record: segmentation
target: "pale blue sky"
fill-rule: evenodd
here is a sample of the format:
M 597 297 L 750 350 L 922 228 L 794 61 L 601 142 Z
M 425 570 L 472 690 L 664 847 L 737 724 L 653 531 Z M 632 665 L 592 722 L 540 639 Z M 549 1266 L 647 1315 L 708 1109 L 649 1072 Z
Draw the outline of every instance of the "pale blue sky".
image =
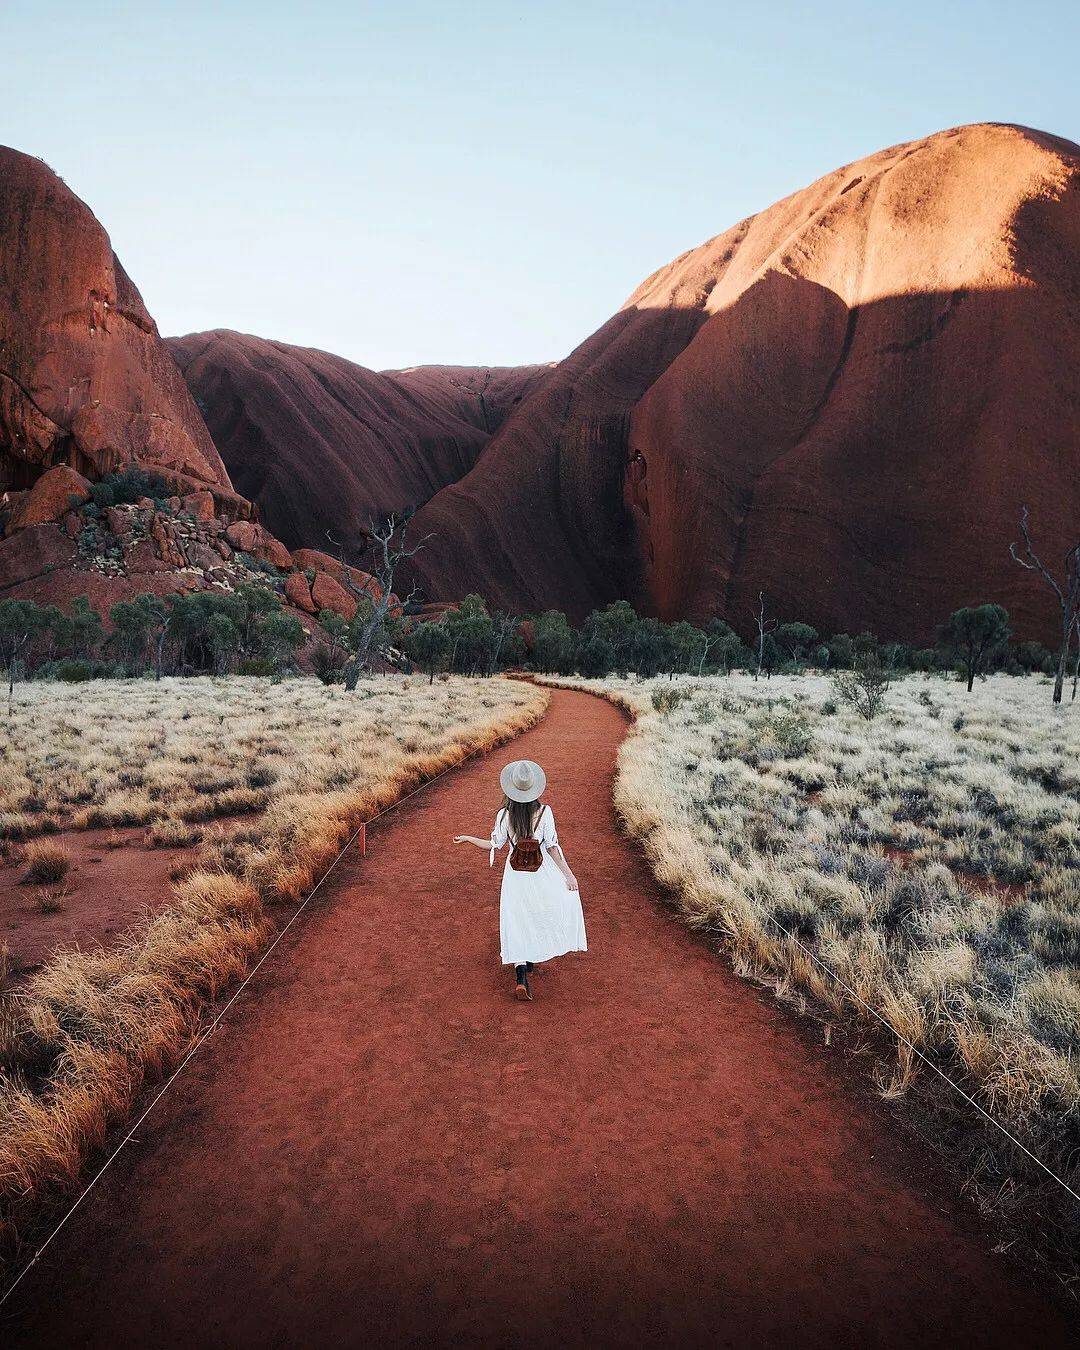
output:
M 0 140 L 43 157 L 95 209 L 164 334 L 225 326 L 328 349 L 377 368 L 426 362 L 513 363 L 560 358 L 606 319 L 644 276 L 677 254 L 850 159 L 950 125 L 981 120 L 1016 121 L 1080 139 L 1077 64 L 1080 4 L 1057 0 L 999 3 L 723 3 L 638 4 L 631 0 L 538 4 L 336 3 L 332 0 L 97 4 L 92 0 L 0 0 L 5 79 Z

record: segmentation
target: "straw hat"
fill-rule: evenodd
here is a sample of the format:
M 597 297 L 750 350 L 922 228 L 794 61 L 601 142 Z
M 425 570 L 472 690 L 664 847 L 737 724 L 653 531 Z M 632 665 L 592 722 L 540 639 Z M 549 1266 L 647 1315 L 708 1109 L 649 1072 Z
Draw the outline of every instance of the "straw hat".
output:
M 511 762 L 500 773 L 500 784 L 505 795 L 511 800 L 524 803 L 538 800 L 543 793 L 546 785 L 546 774 L 537 762 L 526 760 Z

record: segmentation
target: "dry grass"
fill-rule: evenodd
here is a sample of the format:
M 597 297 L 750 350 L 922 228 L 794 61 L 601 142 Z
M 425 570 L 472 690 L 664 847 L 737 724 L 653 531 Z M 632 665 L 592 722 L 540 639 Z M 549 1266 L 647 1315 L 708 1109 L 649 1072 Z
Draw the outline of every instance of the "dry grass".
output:
M 67 875 L 71 865 L 71 860 L 66 850 L 56 842 L 42 841 L 30 845 L 26 850 L 23 860 L 23 882 L 27 884 L 47 885 L 60 883 Z
M 371 679 L 356 696 L 308 681 L 189 680 L 96 682 L 90 694 L 49 685 L 22 686 L 11 738 L 1 750 L 6 818 L 27 822 L 47 813 L 74 825 L 146 823 L 153 843 L 171 846 L 194 838 L 192 821 L 256 810 L 243 830 L 209 840 L 196 864 L 178 870 L 172 903 L 109 949 L 59 951 L 17 994 L 0 989 L 0 1220 L 9 1250 L 19 1226 L 41 1203 L 73 1186 L 88 1152 L 103 1142 L 108 1126 L 125 1115 L 144 1083 L 178 1061 L 209 1001 L 241 973 L 274 929 L 279 913 L 305 895 L 357 825 L 425 779 L 522 731 L 542 716 L 548 695 L 536 687 L 505 680 L 448 680 L 429 687 L 424 679 Z
M 616 807 L 689 924 L 722 938 L 740 972 L 810 996 L 820 1010 L 837 1019 L 884 1020 L 894 1035 L 894 1059 L 879 1062 L 876 1078 L 886 1096 L 900 1095 L 927 1074 L 905 1041 L 944 1066 L 988 1109 L 1080 1190 L 1080 708 L 1053 707 L 1043 682 L 1001 676 L 967 690 L 939 678 L 913 677 L 892 687 L 883 714 L 871 724 L 837 701 L 829 681 L 809 676 L 760 681 L 736 676 L 678 680 L 559 681 L 599 692 L 635 715 L 635 729 L 621 750 Z M 998 1139 L 999 1176 L 1017 1166 L 1017 1156 Z

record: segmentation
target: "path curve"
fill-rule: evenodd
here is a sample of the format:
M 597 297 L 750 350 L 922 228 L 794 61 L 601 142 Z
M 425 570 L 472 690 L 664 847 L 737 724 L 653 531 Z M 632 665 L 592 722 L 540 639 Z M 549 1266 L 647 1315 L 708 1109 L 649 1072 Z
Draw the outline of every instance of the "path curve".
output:
M 464 766 L 371 829 L 368 858 L 349 858 L 326 896 L 297 927 L 20 1291 L 13 1341 L 32 1346 L 592 1346 L 1056 1346 L 1068 1343 L 1058 1312 L 1012 1274 L 966 1217 L 931 1196 L 949 1193 L 828 1056 L 767 995 L 740 981 L 660 904 L 655 883 L 613 819 L 611 781 L 625 718 L 589 694 L 554 690 L 547 719 L 514 743 L 513 753 L 543 762 L 563 842 L 581 881 L 592 950 L 540 972 L 533 1005 L 513 1003 L 497 952 L 497 878 L 481 854 L 448 845 L 456 830 L 485 831 L 506 749 Z

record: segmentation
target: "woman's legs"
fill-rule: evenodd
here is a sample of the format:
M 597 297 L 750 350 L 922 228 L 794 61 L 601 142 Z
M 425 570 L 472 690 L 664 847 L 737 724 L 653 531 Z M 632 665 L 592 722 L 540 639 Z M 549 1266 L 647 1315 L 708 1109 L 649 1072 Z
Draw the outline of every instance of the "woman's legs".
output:
M 529 989 L 527 967 L 528 963 L 524 964 L 519 964 L 515 966 L 515 996 L 522 1001 L 527 1001 L 531 1000 L 531 994 Z

